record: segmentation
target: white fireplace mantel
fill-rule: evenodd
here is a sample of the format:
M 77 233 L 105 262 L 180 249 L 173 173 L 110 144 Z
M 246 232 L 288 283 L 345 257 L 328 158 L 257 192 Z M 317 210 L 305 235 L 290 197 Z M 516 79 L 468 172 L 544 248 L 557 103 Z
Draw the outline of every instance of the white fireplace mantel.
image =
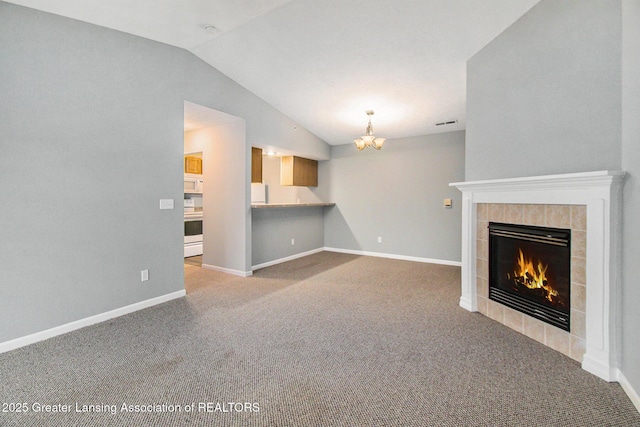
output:
M 587 215 L 586 296 L 586 340 L 582 368 L 607 381 L 617 381 L 620 340 L 620 293 L 621 195 L 624 171 L 598 171 L 592 172 L 454 183 L 450 184 L 462 191 L 462 288 L 460 306 L 470 311 L 477 311 L 476 262 L 476 208 L 478 203 L 513 204 L 586 205 Z

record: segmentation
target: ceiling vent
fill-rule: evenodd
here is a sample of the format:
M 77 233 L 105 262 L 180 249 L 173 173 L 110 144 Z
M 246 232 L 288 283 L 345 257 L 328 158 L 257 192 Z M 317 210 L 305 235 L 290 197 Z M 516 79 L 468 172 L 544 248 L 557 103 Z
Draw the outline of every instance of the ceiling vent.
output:
M 438 126 L 449 125 L 458 123 L 458 120 L 451 120 L 449 121 L 436 123 L 435 125 Z

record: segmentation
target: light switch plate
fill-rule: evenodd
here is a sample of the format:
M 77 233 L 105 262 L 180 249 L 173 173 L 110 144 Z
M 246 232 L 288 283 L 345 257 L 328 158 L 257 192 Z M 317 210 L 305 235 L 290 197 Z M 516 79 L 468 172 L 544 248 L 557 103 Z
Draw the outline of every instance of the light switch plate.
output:
M 172 199 L 160 199 L 160 209 L 164 210 L 165 209 L 174 209 L 174 200 Z
M 444 207 L 447 208 L 451 208 L 452 206 L 452 199 L 448 198 L 449 199 L 444 199 Z

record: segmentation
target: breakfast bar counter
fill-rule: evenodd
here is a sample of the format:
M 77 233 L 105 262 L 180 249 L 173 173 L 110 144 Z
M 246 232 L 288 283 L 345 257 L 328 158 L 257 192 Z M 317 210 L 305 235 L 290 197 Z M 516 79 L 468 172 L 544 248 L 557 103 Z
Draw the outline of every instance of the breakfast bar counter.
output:
M 285 208 L 308 207 L 328 207 L 335 206 L 335 203 L 259 203 L 255 204 L 251 204 L 251 209 L 259 209 L 280 208 Z

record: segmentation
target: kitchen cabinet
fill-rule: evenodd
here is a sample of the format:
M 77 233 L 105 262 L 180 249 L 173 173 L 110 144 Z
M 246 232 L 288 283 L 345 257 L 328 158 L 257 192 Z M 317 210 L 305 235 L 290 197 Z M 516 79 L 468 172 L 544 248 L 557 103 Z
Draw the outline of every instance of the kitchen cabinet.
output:
M 202 158 L 195 156 L 188 155 L 184 157 L 184 169 L 185 173 L 198 174 L 202 175 Z
M 294 156 L 283 156 L 281 159 L 281 185 L 286 186 L 297 186 L 318 187 L 318 162 L 315 160 Z
M 263 179 L 262 178 L 262 149 L 254 147 L 252 147 L 252 151 L 251 174 L 251 183 L 262 183 Z

